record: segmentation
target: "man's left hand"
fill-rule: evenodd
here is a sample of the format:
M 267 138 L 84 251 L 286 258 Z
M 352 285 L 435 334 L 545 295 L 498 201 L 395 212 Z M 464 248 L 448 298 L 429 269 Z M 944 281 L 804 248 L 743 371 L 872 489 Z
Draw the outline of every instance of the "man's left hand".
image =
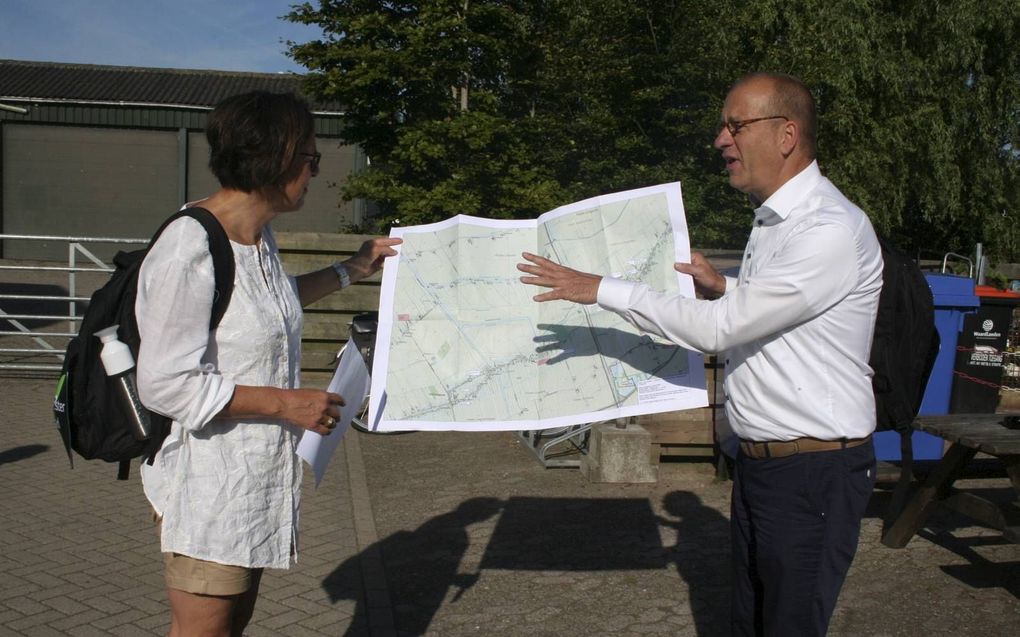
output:
M 526 252 L 521 255 L 530 263 L 517 265 L 518 270 L 532 275 L 520 277 L 520 281 L 526 284 L 550 288 L 551 290 L 533 297 L 534 301 L 566 300 L 581 304 L 594 304 L 597 300 L 598 290 L 602 277 L 597 275 L 582 272 L 563 266 L 543 257 Z

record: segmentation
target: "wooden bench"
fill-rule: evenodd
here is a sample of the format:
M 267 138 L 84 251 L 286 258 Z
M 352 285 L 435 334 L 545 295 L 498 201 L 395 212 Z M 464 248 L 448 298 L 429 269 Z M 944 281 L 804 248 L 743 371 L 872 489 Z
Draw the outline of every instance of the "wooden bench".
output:
M 892 518 L 892 522 L 882 538 L 883 544 L 893 548 L 903 548 L 924 525 L 930 514 L 940 506 L 944 506 L 1000 531 L 1011 542 L 1020 543 L 1020 505 L 1014 502 L 1002 507 L 975 494 L 954 489 L 953 484 L 964 472 L 968 464 L 978 452 L 994 456 L 1002 461 L 1015 492 L 1020 496 L 1020 429 L 1012 428 L 1016 423 L 1016 417 L 997 414 L 953 414 L 944 416 L 919 416 L 913 424 L 915 429 L 937 436 L 952 443 L 945 454 L 904 507 Z M 910 479 L 909 471 L 905 466 L 901 481 Z

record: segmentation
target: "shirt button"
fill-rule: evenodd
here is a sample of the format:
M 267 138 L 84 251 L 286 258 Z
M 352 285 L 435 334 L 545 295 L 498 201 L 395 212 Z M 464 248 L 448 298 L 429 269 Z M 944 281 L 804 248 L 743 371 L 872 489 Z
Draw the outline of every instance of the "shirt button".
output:
M 758 226 L 762 226 L 763 225 L 763 221 L 764 220 L 760 219 L 756 221 L 756 222 Z

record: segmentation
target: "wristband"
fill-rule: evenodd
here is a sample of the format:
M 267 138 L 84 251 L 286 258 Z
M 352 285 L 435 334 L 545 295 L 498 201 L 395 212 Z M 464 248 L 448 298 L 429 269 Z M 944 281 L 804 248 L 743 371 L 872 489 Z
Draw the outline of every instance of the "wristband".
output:
M 351 281 L 349 273 L 345 266 L 341 262 L 332 263 L 332 267 L 340 283 L 340 289 L 343 289 L 351 285 Z

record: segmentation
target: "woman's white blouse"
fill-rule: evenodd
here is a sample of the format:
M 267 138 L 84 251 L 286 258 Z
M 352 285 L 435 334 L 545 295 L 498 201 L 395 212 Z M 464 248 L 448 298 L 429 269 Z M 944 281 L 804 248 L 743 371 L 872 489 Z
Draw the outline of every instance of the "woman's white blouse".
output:
M 143 464 L 141 472 L 145 494 L 158 514 L 162 515 L 162 551 L 178 553 L 205 560 L 247 567 L 287 568 L 296 552 L 301 469 L 295 450 L 301 429 L 283 421 L 268 419 L 212 419 L 229 403 L 236 385 L 294 388 L 299 385 L 301 310 L 294 279 L 284 274 L 271 231 L 267 226 L 258 245 L 243 245 L 232 241 L 236 268 L 232 298 L 217 330 L 209 332 L 214 289 L 213 267 L 206 232 L 199 222 L 185 217 L 172 223 L 152 247 L 141 268 L 135 309 L 141 338 L 137 375 L 140 398 L 147 407 L 173 419 L 172 429 L 151 466 Z

